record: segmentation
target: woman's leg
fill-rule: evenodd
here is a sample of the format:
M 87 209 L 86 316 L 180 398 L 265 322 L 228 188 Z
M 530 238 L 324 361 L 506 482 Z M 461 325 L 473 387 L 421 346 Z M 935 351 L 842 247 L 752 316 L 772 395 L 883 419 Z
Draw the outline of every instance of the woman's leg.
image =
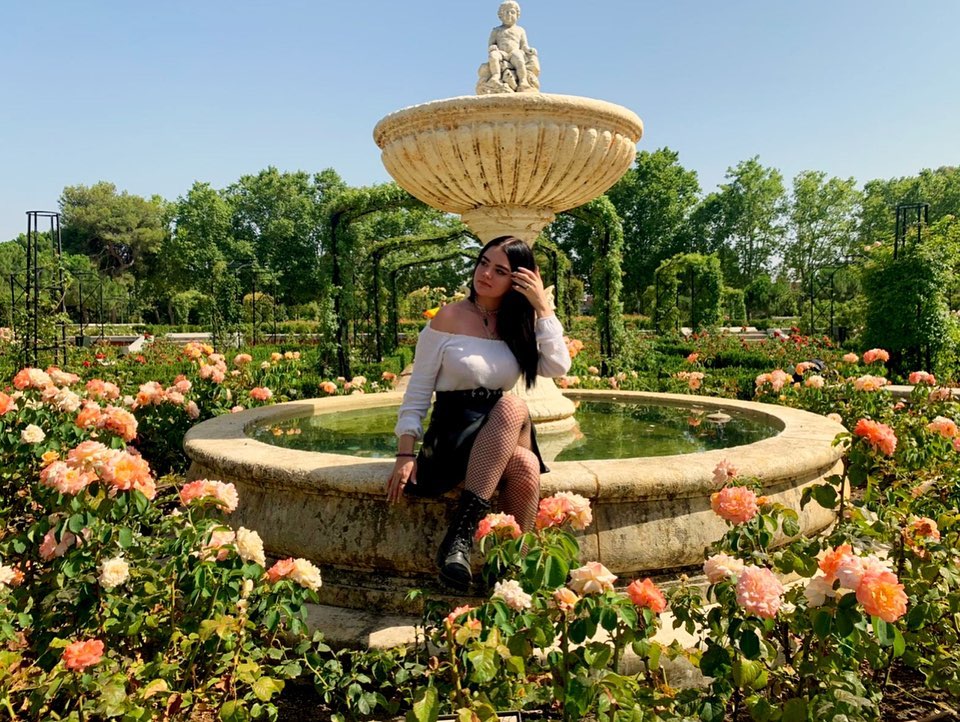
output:
M 539 506 L 540 492 L 540 465 L 538 457 L 528 448 L 517 448 L 505 468 L 499 496 L 499 511 L 508 514 L 512 514 L 524 533 L 533 530 Z
M 531 424 L 526 403 L 520 398 L 511 395 L 502 397 L 492 409 L 485 424 L 478 434 L 470 454 L 465 479 L 465 489 L 484 499 L 490 499 L 504 475 L 508 465 L 518 448 L 527 449 L 531 447 L 530 431 Z
M 514 479 L 513 483 L 507 482 L 510 491 L 504 491 L 513 503 L 513 508 L 530 517 L 528 505 L 514 499 L 529 497 L 530 480 L 520 471 L 523 464 L 513 460 L 519 453 L 525 452 L 537 460 L 530 450 L 530 421 L 525 402 L 513 396 L 505 396 L 500 399 L 491 411 L 486 422 L 475 440 L 468 462 L 464 490 L 450 527 L 438 551 L 437 561 L 441 579 L 456 590 L 465 591 L 472 581 L 470 554 L 477 525 L 490 506 L 489 500 L 503 478 Z M 539 482 L 539 464 L 535 481 Z M 524 529 L 532 527 L 532 520 Z M 521 491 L 525 484 L 528 490 Z M 537 513 L 534 505 L 533 516 Z

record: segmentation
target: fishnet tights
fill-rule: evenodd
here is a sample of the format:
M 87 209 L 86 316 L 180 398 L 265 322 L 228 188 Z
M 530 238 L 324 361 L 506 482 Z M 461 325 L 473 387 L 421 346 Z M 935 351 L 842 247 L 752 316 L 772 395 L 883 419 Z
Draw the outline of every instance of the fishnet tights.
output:
M 513 515 L 523 531 L 533 530 L 539 503 L 540 487 L 540 469 L 538 457 L 531 451 L 531 423 L 525 402 L 515 396 L 503 396 L 492 409 L 485 424 L 478 434 L 469 457 L 464 488 L 482 498 L 489 500 L 499 485 L 499 511 Z

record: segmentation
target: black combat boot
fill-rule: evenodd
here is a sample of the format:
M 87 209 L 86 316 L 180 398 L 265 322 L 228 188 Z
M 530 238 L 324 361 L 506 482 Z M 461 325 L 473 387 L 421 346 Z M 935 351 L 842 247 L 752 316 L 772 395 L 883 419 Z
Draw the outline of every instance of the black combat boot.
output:
M 490 502 L 469 491 L 463 491 L 451 524 L 438 550 L 437 559 L 441 581 L 459 592 L 466 592 L 469 588 L 472 579 L 470 559 L 475 534 L 479 523 L 491 508 Z

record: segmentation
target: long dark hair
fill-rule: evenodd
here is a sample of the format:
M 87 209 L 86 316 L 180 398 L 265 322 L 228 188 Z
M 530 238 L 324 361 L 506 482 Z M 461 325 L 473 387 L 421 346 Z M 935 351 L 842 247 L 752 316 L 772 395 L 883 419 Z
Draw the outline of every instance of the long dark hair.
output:
M 535 311 L 527 298 L 511 287 L 502 299 L 497 315 L 497 327 L 500 338 L 504 340 L 515 357 L 520 367 L 528 389 L 534 385 L 536 381 L 539 357 L 534 326 Z M 515 271 L 519 268 L 536 269 L 534 255 L 529 245 L 520 239 L 510 236 L 502 236 L 494 239 L 485 245 L 478 256 L 473 275 L 481 261 L 490 249 L 499 247 L 507 256 L 511 271 Z M 469 300 L 474 303 L 476 299 L 476 291 L 471 277 Z

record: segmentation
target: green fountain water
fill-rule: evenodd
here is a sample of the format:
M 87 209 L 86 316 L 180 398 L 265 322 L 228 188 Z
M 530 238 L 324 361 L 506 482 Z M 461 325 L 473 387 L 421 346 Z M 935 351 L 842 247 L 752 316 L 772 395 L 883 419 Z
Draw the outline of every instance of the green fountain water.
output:
M 737 414 L 712 416 L 705 410 L 679 409 L 675 407 L 591 401 L 581 403 L 577 411 L 578 430 L 568 434 L 569 439 L 555 461 L 573 461 L 591 459 L 610 459 L 687 454 L 748 444 L 774 435 L 778 432 L 767 424 Z M 286 448 L 342 454 L 366 458 L 393 458 L 397 442 L 393 432 L 397 412 L 396 405 L 376 408 L 303 417 L 256 427 L 250 433 L 259 441 Z

